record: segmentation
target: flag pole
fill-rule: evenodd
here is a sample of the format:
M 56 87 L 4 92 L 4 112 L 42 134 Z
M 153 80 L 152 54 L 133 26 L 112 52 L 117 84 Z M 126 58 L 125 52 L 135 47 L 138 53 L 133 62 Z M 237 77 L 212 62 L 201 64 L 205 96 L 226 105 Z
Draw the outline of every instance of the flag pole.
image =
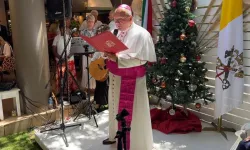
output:
M 227 128 L 222 126 L 222 116 L 220 116 L 217 120 L 217 124 L 216 124 L 213 122 L 211 122 L 211 125 L 214 127 L 207 127 L 203 128 L 202 132 L 203 131 L 214 131 L 220 133 L 221 133 L 222 136 L 227 140 L 228 140 L 227 136 L 225 132 L 236 132 L 236 130 L 232 128 Z

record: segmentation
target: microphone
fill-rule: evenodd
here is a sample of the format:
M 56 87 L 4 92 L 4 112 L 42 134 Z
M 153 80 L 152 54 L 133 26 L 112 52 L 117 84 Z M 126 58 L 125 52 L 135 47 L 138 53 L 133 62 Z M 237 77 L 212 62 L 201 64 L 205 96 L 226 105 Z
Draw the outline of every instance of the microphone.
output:
M 71 31 L 71 33 L 78 31 L 77 30 L 77 28 L 73 28 Z
M 118 29 L 114 29 L 113 33 L 116 37 L 118 33 Z

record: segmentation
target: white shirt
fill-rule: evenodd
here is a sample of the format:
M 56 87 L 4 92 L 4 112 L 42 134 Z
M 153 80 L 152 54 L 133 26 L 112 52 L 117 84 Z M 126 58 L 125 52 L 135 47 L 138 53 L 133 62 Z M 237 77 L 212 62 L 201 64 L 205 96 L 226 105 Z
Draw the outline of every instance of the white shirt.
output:
M 105 58 L 104 59 L 108 57 L 104 57 L 104 54 L 103 52 L 96 52 L 93 54 L 93 58 L 92 56 L 91 61 L 94 61 L 102 57 L 103 58 Z
M 92 56 L 91 61 L 94 61 L 98 59 L 102 56 L 102 52 L 96 52 L 93 54 L 93 58 Z
M 83 22 L 81 25 L 79 29 L 80 31 L 86 29 L 87 29 L 87 21 L 86 20 L 84 21 Z M 94 29 L 96 29 L 103 24 L 102 23 L 102 22 L 98 20 L 97 21 L 94 26 Z
M 71 32 L 72 31 L 68 28 L 66 28 L 66 34 L 68 34 L 68 36 Z M 60 35 L 61 35 L 61 32 L 59 26 L 58 26 L 57 30 L 57 34 Z
M 2 45 L 2 49 L 0 51 L 2 52 L 1 56 L 2 54 L 6 57 L 11 57 L 12 48 L 11 47 L 8 43 L 5 43 L 3 47 Z
M 114 21 L 112 21 L 109 23 L 110 31 L 114 31 L 112 30 L 116 29 L 116 25 Z
M 118 61 L 119 68 L 126 68 L 143 65 L 144 64 L 148 61 L 151 62 L 156 62 L 156 56 L 154 44 L 151 36 L 149 32 L 145 29 L 138 25 L 134 23 L 133 23 L 129 29 L 124 33 L 120 31 L 118 31 L 118 36 L 117 36 L 128 48 L 127 50 L 117 53 Z
M 54 38 L 53 44 L 52 45 L 57 47 L 57 52 L 60 56 L 61 55 L 64 49 L 64 36 L 58 35 Z M 71 43 L 71 41 L 70 41 L 67 47 L 67 48 L 66 52 L 67 50 L 67 55 L 71 54 L 70 53 Z M 69 37 L 69 35 L 66 35 L 66 43 Z M 68 60 L 73 60 L 73 57 L 72 57 Z M 56 58 L 57 61 L 60 59 Z M 64 59 L 64 56 L 63 57 Z

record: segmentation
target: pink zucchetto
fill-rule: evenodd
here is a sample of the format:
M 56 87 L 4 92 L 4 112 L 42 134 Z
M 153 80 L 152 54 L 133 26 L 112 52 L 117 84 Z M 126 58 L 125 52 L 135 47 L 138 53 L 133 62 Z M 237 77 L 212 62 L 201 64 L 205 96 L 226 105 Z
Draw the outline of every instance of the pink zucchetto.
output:
M 131 7 L 125 4 L 122 4 L 116 8 L 119 9 L 124 9 L 124 12 L 125 10 L 127 14 L 131 16 L 132 16 L 132 11 Z

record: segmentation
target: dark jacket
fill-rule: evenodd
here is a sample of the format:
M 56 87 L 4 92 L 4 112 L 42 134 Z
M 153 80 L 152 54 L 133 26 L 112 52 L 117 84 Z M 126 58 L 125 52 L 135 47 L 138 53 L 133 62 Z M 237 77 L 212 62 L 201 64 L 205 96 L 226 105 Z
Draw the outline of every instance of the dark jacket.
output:
M 7 28 L 5 26 L 1 25 L 0 26 L 0 36 L 3 37 L 4 40 L 7 41 L 8 41 L 8 39 Z

